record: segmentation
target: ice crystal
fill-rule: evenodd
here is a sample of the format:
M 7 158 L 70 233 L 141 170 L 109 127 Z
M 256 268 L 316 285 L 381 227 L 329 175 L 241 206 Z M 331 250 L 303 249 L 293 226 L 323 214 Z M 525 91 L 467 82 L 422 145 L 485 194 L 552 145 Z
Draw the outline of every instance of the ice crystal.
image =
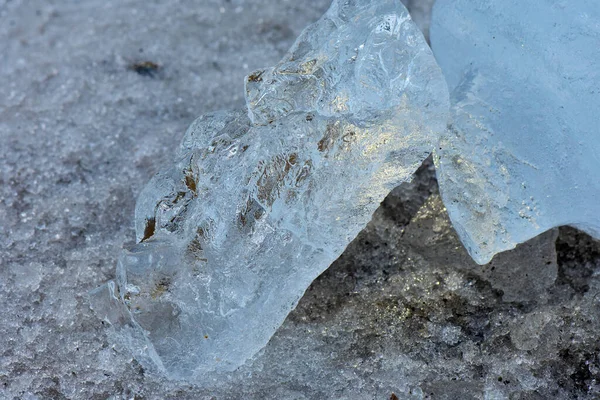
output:
M 480 263 L 488 262 L 494 254 L 509 249 L 555 226 L 572 225 L 600 238 L 600 182 L 592 176 L 600 170 L 598 118 L 600 114 L 599 30 L 600 8 L 594 0 L 581 0 L 569 2 L 549 0 L 522 1 L 466 0 L 438 0 L 434 8 L 431 31 L 432 49 L 446 77 L 451 93 L 453 123 L 437 149 L 437 173 L 443 198 L 454 226 L 471 255 Z
M 202 378 L 205 372 L 234 369 L 262 348 L 294 307 L 310 283 L 337 258 L 365 225 L 388 192 L 411 176 L 431 150 L 447 123 L 449 106 L 446 83 L 425 40 L 399 0 L 334 1 L 327 14 L 303 32 L 284 59 L 273 68 L 256 71 L 246 78 L 247 111 L 220 112 L 198 118 L 187 131 L 174 165 L 159 172 L 141 193 L 136 208 L 137 245 L 122 254 L 117 269 L 117 279 L 94 291 L 91 301 L 96 312 L 115 326 L 114 340 L 131 348 L 136 358 L 148 367 L 157 368 L 173 378 Z

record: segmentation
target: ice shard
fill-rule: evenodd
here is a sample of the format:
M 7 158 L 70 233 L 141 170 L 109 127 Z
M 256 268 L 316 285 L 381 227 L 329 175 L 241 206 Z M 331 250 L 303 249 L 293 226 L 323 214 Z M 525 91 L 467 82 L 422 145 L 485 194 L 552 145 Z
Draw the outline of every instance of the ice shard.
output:
M 451 95 L 453 123 L 436 150 L 436 166 L 442 196 L 454 226 L 473 258 L 480 263 L 488 262 L 494 254 L 509 249 L 555 226 L 572 225 L 600 238 L 600 180 L 596 177 L 600 171 L 600 24 L 600 4 L 593 0 L 560 1 L 550 0 L 521 1 L 517 0 L 438 0 L 434 6 L 431 30 L 432 48 L 447 80 Z
M 136 230 L 139 243 L 120 257 L 115 279 L 93 292 L 90 301 L 96 313 L 114 325 L 113 340 L 131 349 L 135 357 L 147 368 L 156 369 L 175 379 L 201 379 L 207 372 L 233 370 L 263 347 L 313 280 L 334 261 L 371 218 L 373 212 L 391 189 L 409 178 L 429 153 L 447 124 L 449 104 L 446 82 L 425 40 L 399 0 L 335 0 L 326 14 L 302 33 L 284 59 L 274 67 L 251 73 L 246 80 L 247 110 L 215 113 L 198 118 L 187 131 L 175 163 L 157 174 L 140 195 L 136 209 Z

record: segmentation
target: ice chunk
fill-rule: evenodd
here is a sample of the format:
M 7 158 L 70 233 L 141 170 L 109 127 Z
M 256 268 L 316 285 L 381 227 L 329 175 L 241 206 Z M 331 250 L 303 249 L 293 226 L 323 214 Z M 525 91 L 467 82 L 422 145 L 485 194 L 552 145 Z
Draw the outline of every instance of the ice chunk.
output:
M 431 34 L 432 49 L 446 77 L 451 93 L 453 123 L 437 149 L 436 165 L 442 195 L 452 221 L 462 240 L 476 261 L 484 264 L 496 253 L 509 249 L 555 226 L 568 224 L 579 228 L 596 237 L 600 237 L 600 180 L 593 178 L 600 170 L 600 133 L 598 127 L 600 111 L 600 24 L 600 5 L 594 0 L 578 0 L 574 2 L 547 0 L 522 1 L 466 0 L 438 0 L 433 11 Z
M 390 190 L 410 177 L 428 154 L 447 123 L 449 103 L 445 81 L 424 38 L 399 0 L 359 1 L 335 1 L 323 18 L 306 29 L 280 64 L 247 76 L 247 112 L 221 112 L 199 118 L 187 131 L 175 164 L 156 175 L 140 195 L 136 210 L 136 228 L 139 244 L 122 254 L 117 269 L 117 284 L 97 290 L 90 301 L 101 317 L 115 324 L 114 340 L 132 349 L 134 354 L 147 368 L 156 368 L 175 378 L 202 379 L 206 372 L 234 369 L 262 348 L 295 305 L 310 283 L 341 254 L 347 245 L 367 223 L 376 208 Z

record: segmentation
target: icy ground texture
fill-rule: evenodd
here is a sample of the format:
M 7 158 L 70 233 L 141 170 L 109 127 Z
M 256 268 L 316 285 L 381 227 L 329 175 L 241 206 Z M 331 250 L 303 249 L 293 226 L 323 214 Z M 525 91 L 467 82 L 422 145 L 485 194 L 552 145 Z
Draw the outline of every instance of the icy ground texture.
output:
M 313 280 L 341 255 L 346 246 L 364 228 L 383 199 L 395 187 L 409 179 L 430 152 L 432 144 L 446 127 L 449 105 L 445 81 L 424 38 L 399 0 L 334 2 L 326 14 L 302 33 L 287 55 L 273 68 L 255 71 L 246 78 L 248 112 L 220 112 L 198 118 L 186 132 L 175 165 L 158 173 L 141 193 L 136 208 L 136 233 L 139 244 L 122 255 L 118 263 L 116 285 L 112 281 L 93 293 L 92 305 L 99 315 L 117 326 L 115 341 L 130 345 L 136 358 L 149 369 L 155 367 L 174 378 L 206 379 L 206 371 L 233 370 L 265 346 Z
M 551 235 L 506 252 L 512 260 L 478 267 L 465 252 L 441 207 L 422 209 L 419 225 L 408 226 L 430 193 L 436 194 L 435 174 L 431 166 L 420 171 L 411 183 L 402 185 L 386 198 L 368 225 L 335 263 L 316 279 L 262 352 L 240 369 L 203 387 L 169 381 L 145 371 L 126 349 L 108 340 L 106 326 L 90 311 L 85 293 L 114 277 L 116 258 L 123 243 L 135 244 L 133 221 L 135 198 L 159 167 L 172 159 L 188 124 L 203 110 L 243 107 L 243 78 L 253 69 L 277 63 L 304 27 L 318 19 L 330 5 L 330 0 L 195 0 L 160 2 L 141 0 L 87 0 L 74 3 L 24 0 L 0 1 L 0 114 L 0 399 L 175 400 L 389 399 L 394 392 L 400 400 L 430 398 L 491 399 L 599 399 L 600 244 L 574 229 L 561 228 L 556 243 Z M 148 61 L 161 65 L 155 74 L 134 71 L 131 64 Z M 420 11 L 424 3 L 413 0 L 411 13 Z M 546 266 L 555 247 L 558 263 Z M 529 331 L 539 341 L 523 342 Z M 527 329 L 511 334 L 525 322 Z M 500 293 L 510 287 L 513 297 Z
M 543 0 L 528 1 L 460 0 L 438 0 L 434 7 L 431 35 L 432 47 L 449 85 L 453 106 L 453 124 L 437 151 L 440 188 L 451 219 L 471 255 L 480 263 L 488 262 L 494 254 L 511 248 L 553 227 L 569 224 L 600 238 L 600 181 L 589 177 L 600 170 L 600 132 L 598 126 L 600 111 L 600 52 L 599 2 L 592 0 L 565 1 Z

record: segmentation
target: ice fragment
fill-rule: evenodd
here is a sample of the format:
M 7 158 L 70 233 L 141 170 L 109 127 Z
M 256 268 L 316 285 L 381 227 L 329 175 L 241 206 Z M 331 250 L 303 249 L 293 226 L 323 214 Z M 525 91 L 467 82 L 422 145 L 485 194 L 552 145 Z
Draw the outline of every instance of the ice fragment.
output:
M 119 258 L 116 283 L 98 289 L 90 300 L 97 313 L 115 325 L 114 340 L 128 347 L 147 368 L 155 368 L 174 378 L 203 379 L 208 371 L 233 370 L 262 348 L 294 307 L 310 283 L 337 258 L 365 225 L 388 192 L 411 176 L 428 154 L 447 122 L 449 104 L 445 81 L 425 40 L 399 0 L 334 1 L 326 15 L 303 32 L 285 58 L 273 68 L 254 72 L 246 78 L 248 112 L 220 112 L 198 118 L 188 129 L 174 165 L 158 173 L 140 195 L 136 209 L 137 245 Z
M 598 127 L 600 111 L 600 25 L 600 5 L 594 0 L 561 1 L 549 0 L 520 1 L 516 0 L 437 0 L 433 12 L 431 32 L 432 49 L 446 77 L 451 93 L 453 123 L 437 149 L 436 167 L 442 196 L 454 226 L 466 247 L 477 262 L 486 263 L 496 253 L 509 249 L 553 227 L 561 225 L 572 225 L 600 239 L 600 181 L 595 176 L 600 170 L 600 133 Z

